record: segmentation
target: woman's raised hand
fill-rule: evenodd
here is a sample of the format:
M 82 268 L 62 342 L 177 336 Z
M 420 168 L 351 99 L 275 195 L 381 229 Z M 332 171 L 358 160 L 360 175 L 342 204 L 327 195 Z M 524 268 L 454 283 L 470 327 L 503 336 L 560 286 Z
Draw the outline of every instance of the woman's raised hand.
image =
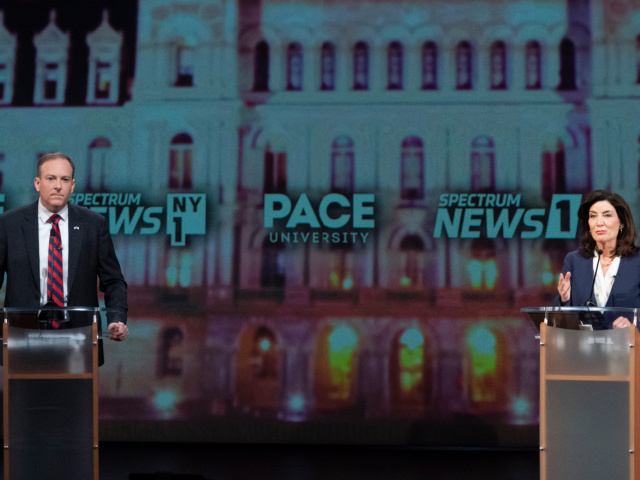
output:
M 560 274 L 559 278 L 558 289 L 562 303 L 566 303 L 570 299 L 571 289 L 570 276 L 571 278 L 571 272 L 567 272 L 566 275 Z

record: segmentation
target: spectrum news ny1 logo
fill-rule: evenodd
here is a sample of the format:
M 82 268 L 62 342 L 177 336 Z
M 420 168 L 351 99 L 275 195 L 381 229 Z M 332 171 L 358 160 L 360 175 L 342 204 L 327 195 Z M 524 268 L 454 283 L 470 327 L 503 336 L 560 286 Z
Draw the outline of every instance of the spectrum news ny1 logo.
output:
M 70 198 L 71 203 L 89 208 L 106 216 L 108 220 L 110 233 L 114 235 L 122 234 L 129 235 L 135 234 L 148 235 L 154 235 L 161 231 L 163 218 L 165 220 L 166 234 L 170 236 L 170 245 L 178 247 L 186 245 L 188 235 L 204 235 L 206 231 L 206 194 L 167 194 L 165 206 L 155 205 L 150 206 L 141 204 L 141 193 L 73 193 Z M 0 194 L 0 214 L 5 210 L 5 194 Z

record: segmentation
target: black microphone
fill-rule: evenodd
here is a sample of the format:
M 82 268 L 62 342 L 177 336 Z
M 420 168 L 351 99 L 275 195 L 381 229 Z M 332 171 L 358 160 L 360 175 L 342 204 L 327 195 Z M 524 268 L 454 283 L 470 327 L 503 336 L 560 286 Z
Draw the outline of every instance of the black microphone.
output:
M 595 251 L 598 253 L 598 258 L 595 270 L 590 293 L 589 298 L 584 304 L 583 306 L 590 307 L 590 306 L 594 307 L 598 306 L 593 301 L 593 296 L 596 277 L 599 264 L 601 256 L 603 252 L 604 251 L 599 249 Z

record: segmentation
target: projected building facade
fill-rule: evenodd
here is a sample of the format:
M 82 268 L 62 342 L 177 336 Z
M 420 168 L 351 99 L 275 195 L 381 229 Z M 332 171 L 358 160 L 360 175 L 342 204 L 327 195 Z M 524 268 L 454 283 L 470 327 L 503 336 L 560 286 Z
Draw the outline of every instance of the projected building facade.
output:
M 86 52 L 79 57 L 74 33 L 60 28 L 64 11 L 47 12 L 48 20 L 33 36 L 33 53 L 20 48 L 10 9 L 0 18 L 0 176 L 7 209 L 29 202 L 34 159 L 43 152 L 61 150 L 77 160 L 76 201 L 108 214 L 132 297 L 132 314 L 141 327 L 122 363 L 106 365 L 101 387 L 104 401 L 127 399 L 137 414 L 163 418 L 236 412 L 300 420 L 316 416 L 357 412 L 372 417 L 444 418 L 458 414 L 495 415 L 507 424 L 537 422 L 537 346 L 519 316 L 519 307 L 549 303 L 565 253 L 573 247 L 577 225 L 564 217 L 584 190 L 607 187 L 620 193 L 637 209 L 639 176 L 640 8 L 630 1 L 615 7 L 604 1 L 345 1 L 139 0 L 134 41 L 111 24 L 119 19 L 107 10 L 85 31 Z M 303 194 L 317 215 L 321 200 L 332 193 L 352 201 L 354 194 L 372 194 L 375 229 L 317 227 L 318 241 L 307 209 L 294 227 L 265 228 L 265 195 L 280 194 L 297 203 Z M 189 235 L 177 246 L 179 233 L 170 229 L 168 195 L 206 194 L 206 233 Z M 327 211 L 331 219 L 354 213 L 352 204 Z

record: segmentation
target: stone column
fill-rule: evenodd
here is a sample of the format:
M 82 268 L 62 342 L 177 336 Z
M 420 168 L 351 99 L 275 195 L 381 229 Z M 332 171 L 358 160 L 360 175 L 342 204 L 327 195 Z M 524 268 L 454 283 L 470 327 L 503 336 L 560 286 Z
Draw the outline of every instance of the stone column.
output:
M 543 88 L 550 90 L 555 90 L 560 83 L 560 64 L 559 45 L 546 44 L 544 48 L 542 60 L 543 64 Z
M 320 70 L 319 66 L 320 62 L 320 47 L 315 45 L 305 44 L 303 52 L 303 83 L 302 90 L 306 92 L 314 92 L 320 90 Z
M 269 90 L 273 92 L 280 92 L 286 89 L 286 62 L 285 53 L 281 45 L 274 44 L 270 46 L 269 55 L 270 59 L 269 64 Z
M 353 86 L 353 50 L 352 46 L 344 45 L 336 45 L 335 66 L 336 72 L 335 70 L 336 77 L 335 79 L 337 91 L 345 92 L 351 90 Z
M 369 56 L 369 91 L 381 91 L 386 89 L 387 75 L 386 48 L 380 45 L 370 45 Z
M 403 87 L 405 91 L 420 91 L 422 87 L 421 70 L 422 72 L 421 45 L 412 45 L 404 45 L 403 73 Z
M 507 50 L 507 89 L 513 91 L 522 91 L 526 90 L 526 78 L 525 73 L 526 69 L 525 48 L 523 45 L 514 45 L 511 50 Z
M 301 321 L 286 324 L 281 332 L 283 340 L 282 350 L 281 389 L 282 395 L 279 416 L 287 420 L 304 420 L 314 408 L 313 393 L 309 375 L 310 367 L 310 354 L 306 350 L 305 346 L 308 341 L 310 326 L 309 321 Z
M 438 53 L 439 57 L 437 66 L 438 70 L 438 89 L 444 92 L 453 92 L 456 88 L 456 62 L 455 53 L 456 51 L 455 46 L 448 46 L 442 46 Z
M 486 91 L 490 89 L 491 85 L 490 79 L 491 75 L 490 60 L 490 50 L 488 46 L 482 45 L 478 45 L 473 52 L 472 67 L 472 90 L 481 91 Z

